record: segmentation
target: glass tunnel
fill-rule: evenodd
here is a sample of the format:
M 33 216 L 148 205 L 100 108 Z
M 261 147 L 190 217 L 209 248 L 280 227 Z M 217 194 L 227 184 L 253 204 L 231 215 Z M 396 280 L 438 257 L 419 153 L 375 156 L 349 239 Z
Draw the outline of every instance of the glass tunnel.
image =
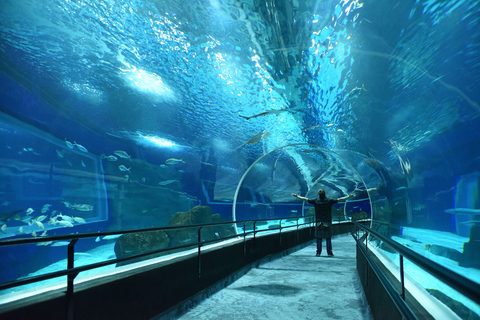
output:
M 333 207 L 333 223 L 360 220 L 397 242 L 471 280 L 480 282 L 480 77 L 480 2 L 476 0 L 447 1 L 435 0 L 388 1 L 328 0 L 214 0 L 204 1 L 148 0 L 115 1 L 81 0 L 8 0 L 0 2 L 0 241 L 62 235 L 227 222 L 277 219 L 285 224 L 314 215 L 313 207 L 292 197 L 292 192 L 313 199 L 321 187 L 331 199 L 356 194 L 355 198 Z M 0 246 L 1 283 L 66 268 L 66 241 L 46 241 L 22 246 Z M 85 264 L 118 258 L 122 235 L 78 240 L 76 263 Z M 436 279 L 427 278 L 421 269 L 407 263 L 404 271 L 432 296 L 441 293 L 480 316 L 480 307 Z M 372 239 L 372 244 L 393 264 L 398 265 L 398 254 Z M 196 240 L 196 233 L 181 239 L 171 233 L 160 240 L 167 246 Z M 229 232 L 242 233 L 240 225 L 233 224 Z M 276 228 L 268 223 L 258 223 L 259 228 Z M 0 297 L 14 289 L 0 291 Z

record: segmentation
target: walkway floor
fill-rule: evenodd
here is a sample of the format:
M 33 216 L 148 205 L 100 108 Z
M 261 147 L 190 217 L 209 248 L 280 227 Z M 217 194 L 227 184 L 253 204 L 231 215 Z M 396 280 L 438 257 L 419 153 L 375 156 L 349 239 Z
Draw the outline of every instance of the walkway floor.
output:
M 216 293 L 179 318 L 183 320 L 193 319 L 197 320 L 272 319 L 353 319 L 357 320 L 366 319 L 373 319 L 363 296 L 363 292 L 356 271 L 355 241 L 350 234 L 332 238 L 334 257 L 327 257 L 325 246 L 321 257 L 315 257 L 315 244 L 310 245 L 298 251 L 271 262 L 266 263 L 250 270 L 243 276 L 222 290 Z

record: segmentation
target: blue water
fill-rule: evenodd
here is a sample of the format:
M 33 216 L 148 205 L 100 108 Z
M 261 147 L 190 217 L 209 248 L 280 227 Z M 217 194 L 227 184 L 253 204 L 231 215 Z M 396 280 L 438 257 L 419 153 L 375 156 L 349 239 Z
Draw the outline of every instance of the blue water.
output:
M 444 212 L 454 208 L 480 210 L 479 180 L 480 176 L 480 89 L 480 1 L 473 1 L 324 1 L 187 1 L 93 1 L 15 0 L 0 3 L 0 214 L 19 209 L 22 220 L 32 208 L 31 220 L 45 214 L 44 228 L 11 217 L 1 223 L 6 225 L 2 238 L 39 236 L 47 229 L 47 235 L 166 226 L 175 212 L 186 212 L 196 206 L 208 206 L 225 220 L 301 217 L 309 209 L 290 196 L 292 192 L 313 198 L 321 187 L 334 199 L 355 192 L 359 197 L 336 216 L 345 220 L 362 213 L 388 225 L 443 231 L 469 238 L 472 226 L 478 224 L 478 214 Z M 25 275 L 36 267 L 16 256 L 10 264 L 13 279 Z M 86 220 L 66 227 L 46 223 L 58 213 Z M 23 251 L 22 256 L 45 256 L 34 248 Z M 80 211 L 69 205 L 90 205 L 92 210 Z M 123 151 L 131 158 L 121 158 L 114 151 Z M 46 203 L 52 206 L 44 213 L 40 212 Z M 3 252 L 2 260 L 12 252 Z

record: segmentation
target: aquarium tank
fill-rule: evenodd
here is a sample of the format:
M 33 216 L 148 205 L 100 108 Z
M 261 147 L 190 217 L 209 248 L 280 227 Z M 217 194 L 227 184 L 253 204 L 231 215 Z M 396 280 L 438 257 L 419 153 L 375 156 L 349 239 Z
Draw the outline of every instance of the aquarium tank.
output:
M 292 192 L 313 199 L 321 187 L 331 199 L 354 193 L 356 197 L 334 208 L 334 222 L 369 219 L 369 226 L 432 260 L 477 282 L 480 278 L 480 50 L 480 2 L 476 0 L 445 1 L 441 0 L 374 1 L 370 0 L 137 0 L 121 1 L 99 0 L 2 0 L 0 6 L 0 208 L 1 225 L 0 240 L 221 222 L 273 219 L 301 219 L 312 214 L 311 207 L 292 197 Z M 34 245 L 1 248 L 2 283 L 44 272 L 65 257 L 65 242 L 41 243 Z M 114 259 L 117 236 L 78 241 L 79 259 Z M 414 265 L 405 270 L 415 276 Z M 433 284 L 426 284 L 418 280 L 428 290 Z

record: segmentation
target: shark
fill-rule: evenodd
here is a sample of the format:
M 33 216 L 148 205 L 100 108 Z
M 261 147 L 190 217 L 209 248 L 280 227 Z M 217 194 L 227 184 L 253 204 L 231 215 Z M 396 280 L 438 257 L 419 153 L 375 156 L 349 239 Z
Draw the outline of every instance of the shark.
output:
M 270 132 L 265 131 L 260 133 L 259 133 L 250 138 L 249 140 L 232 151 L 233 152 L 237 150 L 245 145 L 250 145 L 255 144 L 264 139 L 268 138 L 271 134 Z
M 285 109 L 273 109 L 254 115 L 250 116 L 246 116 L 240 115 L 239 116 L 246 119 L 246 120 L 250 120 L 250 119 L 272 114 L 277 116 L 281 113 L 286 112 L 290 112 L 289 110 Z

